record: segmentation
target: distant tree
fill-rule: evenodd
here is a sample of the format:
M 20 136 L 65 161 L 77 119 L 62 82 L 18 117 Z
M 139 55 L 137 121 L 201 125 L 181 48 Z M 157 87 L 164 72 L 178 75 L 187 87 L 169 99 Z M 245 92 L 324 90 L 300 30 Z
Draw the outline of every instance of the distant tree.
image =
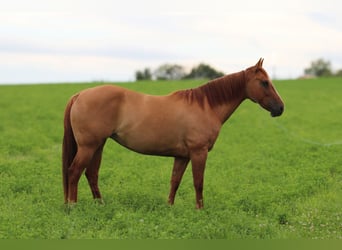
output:
M 331 64 L 329 61 L 325 61 L 325 60 L 321 58 L 314 61 L 312 61 L 310 67 L 306 68 L 303 72 L 307 75 L 313 75 L 319 77 L 326 76 L 330 76 L 332 75 Z
M 186 74 L 183 67 L 179 65 L 175 64 L 164 64 L 160 66 L 154 71 L 154 74 L 157 80 L 177 80 L 182 79 L 185 75 Z
M 196 79 L 201 78 L 212 79 L 220 77 L 224 75 L 224 73 L 218 71 L 213 68 L 209 65 L 205 64 L 201 63 L 203 64 L 200 64 L 196 67 L 193 68 L 189 74 L 184 77 L 186 79 Z
M 335 76 L 342 77 L 342 69 L 341 69 L 337 71 L 335 75 Z
M 148 68 L 146 68 L 142 71 L 136 71 L 135 76 L 137 81 L 144 80 L 151 80 L 152 78 L 152 74 L 150 69 Z
M 144 77 L 143 72 L 138 70 L 138 71 L 135 72 L 135 75 L 136 81 L 144 80 Z

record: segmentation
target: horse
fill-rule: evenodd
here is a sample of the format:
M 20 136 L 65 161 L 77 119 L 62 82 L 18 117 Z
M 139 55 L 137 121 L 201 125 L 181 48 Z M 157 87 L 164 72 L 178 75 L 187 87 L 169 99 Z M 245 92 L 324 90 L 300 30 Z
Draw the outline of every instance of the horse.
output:
M 261 58 L 255 65 L 239 72 L 226 75 L 209 82 L 196 88 L 176 91 L 168 95 L 158 96 L 140 93 L 121 87 L 113 85 L 104 85 L 86 89 L 72 96 L 66 106 L 64 117 L 64 134 L 62 148 L 62 169 L 64 192 L 64 202 L 68 205 L 75 204 L 77 200 L 78 183 L 81 176 L 84 171 L 94 199 L 102 202 L 102 198 L 98 185 L 98 175 L 103 149 L 107 139 L 110 138 L 130 150 L 143 154 L 161 156 L 174 157 L 173 170 L 172 170 L 168 203 L 173 206 L 176 193 L 187 165 L 191 160 L 193 180 L 196 196 L 196 209 L 203 209 L 203 186 L 204 174 L 208 153 L 213 147 L 222 126 L 244 100 L 249 99 L 269 111 L 272 117 L 280 116 L 284 110 L 284 103 L 274 87 L 267 73 L 262 67 L 264 59 Z

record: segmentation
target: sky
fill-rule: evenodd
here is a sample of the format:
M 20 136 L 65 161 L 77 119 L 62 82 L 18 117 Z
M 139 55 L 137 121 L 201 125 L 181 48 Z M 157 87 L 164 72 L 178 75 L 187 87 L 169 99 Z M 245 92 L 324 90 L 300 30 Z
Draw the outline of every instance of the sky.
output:
M 303 74 L 304 68 L 308 67 L 311 61 L 321 58 L 330 61 L 334 70 L 342 69 L 342 0 L 288 0 L 284 1 L 270 0 L 174 0 L 170 1 L 160 0 L 111 0 L 56 0 L 52 1 L 42 0 L 1 0 L 0 19 L 0 84 L 29 83 L 82 82 L 93 81 L 134 81 L 135 71 L 148 67 L 153 70 L 165 63 L 181 64 L 187 71 L 200 63 L 206 63 L 227 74 L 242 70 L 255 64 L 261 56 L 265 59 L 264 67 L 272 78 L 295 78 Z

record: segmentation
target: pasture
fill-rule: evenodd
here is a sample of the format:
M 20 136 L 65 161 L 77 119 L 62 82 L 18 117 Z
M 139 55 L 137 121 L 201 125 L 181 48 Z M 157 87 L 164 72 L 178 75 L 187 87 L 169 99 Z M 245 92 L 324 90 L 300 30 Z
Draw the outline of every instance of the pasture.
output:
M 111 140 L 107 140 L 100 171 L 99 184 L 105 203 L 101 205 L 94 203 L 86 178 L 82 176 L 79 185 L 79 203 L 68 213 L 64 208 L 61 169 L 61 146 L 63 131 L 63 115 L 65 106 L 70 96 L 78 91 L 98 84 L 73 84 L 6 86 L 0 86 L 0 182 L 0 239 L 315 239 L 342 239 L 342 230 L 342 78 L 275 81 L 276 86 L 285 103 L 285 112 L 280 118 L 271 118 L 269 113 L 250 101 L 245 101 L 225 124 L 215 145 L 208 158 L 204 184 L 204 210 L 195 210 L 195 198 L 190 165 L 184 176 L 173 207 L 166 205 L 173 160 L 169 158 L 139 155 L 120 146 Z M 198 86 L 205 81 L 175 81 L 171 82 L 155 82 L 121 83 L 124 87 L 151 94 L 165 94 L 175 90 Z

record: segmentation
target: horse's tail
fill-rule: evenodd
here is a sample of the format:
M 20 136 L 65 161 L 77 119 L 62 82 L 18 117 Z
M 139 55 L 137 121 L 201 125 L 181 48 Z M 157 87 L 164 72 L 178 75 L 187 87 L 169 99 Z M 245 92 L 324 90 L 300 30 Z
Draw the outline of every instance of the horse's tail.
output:
M 79 95 L 76 95 L 71 98 L 67 104 L 64 115 L 64 133 L 62 149 L 62 173 L 63 177 L 64 197 L 65 203 L 67 203 L 68 195 L 68 169 L 72 163 L 75 156 L 77 152 L 77 146 L 71 124 L 70 114 L 71 108 L 78 96 Z

